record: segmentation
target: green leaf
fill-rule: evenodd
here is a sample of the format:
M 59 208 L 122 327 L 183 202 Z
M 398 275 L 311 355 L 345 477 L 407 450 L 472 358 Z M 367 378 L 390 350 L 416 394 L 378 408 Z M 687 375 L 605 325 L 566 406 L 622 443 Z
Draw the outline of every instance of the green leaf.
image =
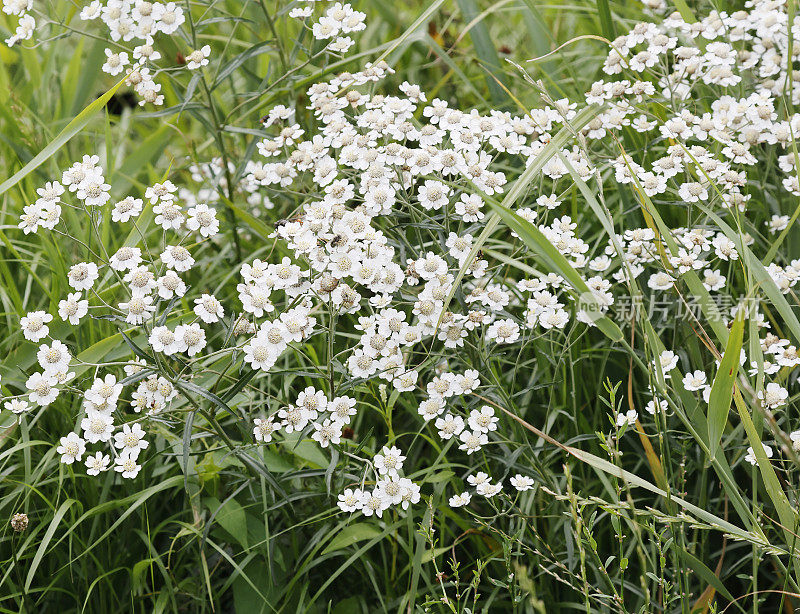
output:
M 522 196 L 530 184 L 538 175 L 547 162 L 574 138 L 575 133 L 584 127 L 603 111 L 603 106 L 592 105 L 582 110 L 547 143 L 517 179 L 505 195 L 501 203 L 504 208 L 511 208 Z M 443 314 L 446 310 L 459 287 L 468 267 L 474 260 L 476 256 L 499 223 L 501 219 L 498 213 L 494 211 L 487 217 L 484 229 L 475 241 L 471 250 L 465 259 L 465 263 L 458 272 L 451 289 L 444 302 Z
M 63 517 L 71 506 L 77 502 L 73 499 L 67 499 L 61 505 L 55 513 L 42 539 L 30 565 L 25 583 L 25 589 L 26 593 L 30 589 L 33 579 L 50 542 Z
M 229 499 L 223 504 L 213 497 L 209 497 L 206 502 L 209 508 L 212 512 L 212 517 L 208 522 L 216 522 L 235 539 L 246 551 L 249 547 L 247 527 L 247 518 L 245 510 L 235 499 Z
M 788 544 L 794 543 L 796 537 L 793 532 L 797 521 L 797 513 L 791 505 L 769 460 L 763 448 L 761 440 L 747 408 L 738 390 L 735 395 L 736 406 L 745 429 L 750 446 L 753 450 L 757 465 L 764 481 L 764 486 L 777 512 Z
M 709 450 L 711 457 L 715 455 L 728 419 L 735 381 L 738 373 L 743 338 L 745 309 L 740 309 L 732 325 L 726 348 L 711 389 L 708 412 L 708 424 Z
M 613 41 L 616 37 L 615 30 L 610 9 L 608 0 L 597 0 L 597 5 L 598 15 L 600 20 L 601 30 L 603 34 L 609 41 Z
M 701 561 L 684 549 L 679 549 L 677 553 L 682 557 L 689 568 L 729 601 L 734 602 L 734 598 L 724 585 L 718 576 L 707 566 Z
M 506 409 L 499 407 L 503 412 L 529 430 L 546 441 L 556 446 L 580 461 L 598 470 L 622 480 L 631 486 L 642 488 L 676 503 L 685 510 L 713 527 L 730 533 L 748 542 L 764 546 L 768 544 L 763 535 L 746 531 L 724 519 L 673 494 L 667 492 L 641 477 L 628 471 L 622 469 L 616 465 L 602 458 L 574 447 L 565 445 L 556 440 Z
M 518 234 L 525 245 L 540 257 L 548 269 L 559 274 L 568 281 L 579 295 L 582 306 L 589 309 L 597 317 L 593 321 L 594 325 L 613 341 L 617 342 L 623 339 L 622 330 L 606 316 L 601 314 L 600 305 L 582 277 L 571 265 L 563 255 L 544 235 L 537 227 L 514 213 L 500 204 L 489 200 L 488 203 L 508 226 Z
M 257 43 L 231 60 L 223 67 L 219 71 L 215 78 L 213 83 L 210 88 L 212 92 L 240 66 L 249 59 L 258 55 L 272 51 L 274 48 L 274 43 L 270 40 Z
M 476 0 L 456 0 L 460 8 L 476 54 L 481 65 L 487 72 L 486 79 L 493 103 L 498 104 L 508 101 L 509 96 L 501 85 L 506 85 L 506 80 L 501 68 L 499 56 L 492 41 L 484 19 L 492 9 L 479 13 Z
M 369 523 L 364 522 L 347 525 L 335 535 L 328 545 L 322 552 L 322 555 L 348 547 L 362 541 L 369 540 L 381 535 L 382 531 L 374 525 Z
M 132 180 L 144 168 L 158 160 L 164 152 L 165 147 L 174 137 L 174 130 L 171 125 L 164 124 L 140 143 L 136 150 L 126 155 L 122 164 L 112 172 L 110 182 L 114 195 L 121 195 L 125 194 L 133 182 Z M 137 238 L 140 238 L 137 231 Z
M 749 268 L 759 287 L 767 296 L 778 311 L 793 334 L 796 341 L 800 341 L 800 323 L 785 297 L 778 288 L 764 266 L 748 246 L 741 241 L 741 235 L 735 231 L 717 215 L 704 205 L 697 203 L 698 207 L 715 222 L 727 237 L 734 243 L 744 262 Z
M 674 4 L 684 21 L 688 23 L 693 23 L 697 22 L 697 19 L 685 0 L 674 0 Z
M 439 8 L 444 2 L 444 0 L 435 0 L 424 12 L 420 14 L 416 20 L 405 30 L 401 36 L 394 40 L 374 63 L 376 64 L 382 60 L 385 60 L 388 56 L 402 45 L 415 34 L 423 26 L 427 24 L 430 18 Z
M 124 77 L 104 94 L 86 107 L 38 154 L 20 170 L 0 185 L 0 196 L 7 191 L 52 156 L 66 143 L 74 136 L 83 129 L 95 113 L 106 105 L 108 101 L 124 82 Z

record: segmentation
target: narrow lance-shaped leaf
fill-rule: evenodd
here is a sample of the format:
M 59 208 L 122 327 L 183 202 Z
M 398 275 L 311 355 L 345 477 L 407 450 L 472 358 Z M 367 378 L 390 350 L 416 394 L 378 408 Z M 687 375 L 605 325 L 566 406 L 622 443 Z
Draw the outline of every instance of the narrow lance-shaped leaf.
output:
M 731 327 L 731 331 L 725 351 L 717 373 L 714 379 L 711 390 L 708 409 L 708 418 L 709 452 L 712 457 L 715 455 L 721 439 L 724 428 L 727 422 L 735 383 L 738 371 L 743 340 L 744 322 L 745 309 L 740 309 Z
M 511 208 L 528 188 L 531 182 L 538 176 L 545 164 L 563 148 L 573 138 L 575 133 L 584 127 L 603 111 L 604 106 L 592 105 L 582 110 L 549 141 L 539 152 L 506 193 L 501 203 L 504 207 Z M 451 289 L 444 302 L 442 313 L 444 314 L 459 286 L 470 264 L 475 258 L 488 238 L 500 222 L 500 218 L 497 212 L 492 212 L 486 219 L 485 227 L 474 243 L 462 266 L 457 274 Z
M 522 218 L 500 204 L 489 201 L 489 205 L 494 209 L 505 223 L 518 234 L 527 247 L 543 260 L 548 269 L 564 277 L 577 293 L 583 311 L 588 314 L 599 329 L 613 341 L 617 342 L 623 339 L 622 333 L 618 326 L 602 313 L 599 302 L 579 273 L 574 269 L 568 261 L 533 224 Z
M 104 94 L 83 109 L 46 147 L 15 174 L 0 185 L 0 195 L 6 192 L 57 152 L 60 148 L 85 127 L 95 112 L 104 107 L 108 101 L 124 82 L 123 78 Z

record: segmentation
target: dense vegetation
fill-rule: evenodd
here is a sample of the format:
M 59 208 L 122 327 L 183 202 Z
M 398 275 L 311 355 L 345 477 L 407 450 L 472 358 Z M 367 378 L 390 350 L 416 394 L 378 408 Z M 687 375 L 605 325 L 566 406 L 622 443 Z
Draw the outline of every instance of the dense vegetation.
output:
M 459 0 L 325 2 L 95 0 L 89 3 L 2 0 L 0 60 L 0 313 L 6 329 L 0 340 L 0 605 L 3 612 L 789 612 L 800 606 L 797 491 L 800 445 L 797 378 L 800 189 L 796 137 L 800 129 L 800 22 L 793 2 L 577 1 L 560 3 Z

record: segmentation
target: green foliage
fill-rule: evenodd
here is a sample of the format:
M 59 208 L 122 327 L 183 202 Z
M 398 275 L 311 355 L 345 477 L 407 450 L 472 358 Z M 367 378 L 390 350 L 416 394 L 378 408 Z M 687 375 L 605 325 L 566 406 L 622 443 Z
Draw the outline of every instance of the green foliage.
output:
M 438 442 L 421 424 L 412 398 L 388 394 L 371 380 L 353 384 L 365 405 L 340 453 L 326 454 L 302 438 L 231 450 L 225 439 L 246 431 L 248 419 L 293 388 L 303 388 L 344 369 L 338 355 L 347 334 L 312 338 L 297 366 L 279 363 L 261 384 L 259 404 L 251 403 L 252 373 L 237 363 L 214 378 L 186 383 L 179 411 L 188 418 L 182 433 L 166 424 L 159 426 L 160 447 L 137 478 L 120 484 L 113 472 L 93 479 L 58 462 L 53 436 L 73 429 L 81 399 L 67 397 L 21 421 L 4 409 L 0 415 L 0 609 L 4 612 L 311 612 L 339 614 L 385 612 L 648 612 L 777 611 L 798 606 L 796 470 L 769 461 L 760 444 L 770 436 L 791 451 L 791 441 L 757 402 L 764 375 L 753 389 L 739 367 L 740 350 L 759 344 L 750 322 L 738 317 L 729 329 L 705 312 L 709 335 L 683 322 L 660 324 L 639 313 L 633 329 L 600 314 L 591 330 L 575 324 L 561 338 L 530 332 L 514 353 L 467 344 L 458 355 L 502 396 L 503 432 L 498 442 L 473 457 L 448 457 L 453 442 Z M 596 38 L 577 40 L 541 62 L 526 63 L 583 34 L 612 38 L 642 17 L 640 3 L 577 0 L 573 3 L 367 0 L 353 4 L 367 13 L 368 28 L 342 61 L 315 56 L 312 40 L 281 18 L 295 2 L 186 2 L 204 41 L 225 46 L 227 58 L 210 74 L 185 79 L 167 74 L 164 107 L 140 112 L 125 106 L 122 82 L 101 73 L 104 43 L 76 35 L 81 23 L 72 4 L 59 0 L 51 4 L 67 28 L 55 41 L 24 50 L 0 48 L 0 267 L 0 370 L 4 394 L 19 388 L 35 370 L 36 348 L 22 338 L 18 320 L 31 310 L 50 309 L 66 294 L 66 268 L 89 253 L 77 245 L 67 254 L 54 241 L 33 239 L 15 227 L 23 206 L 35 199 L 35 189 L 86 152 L 99 152 L 116 197 L 169 176 L 189 177 L 192 164 L 220 156 L 232 185 L 255 155 L 262 113 L 276 103 L 297 105 L 299 123 L 311 122 L 304 90 L 319 78 L 382 58 L 396 70 L 391 83 L 418 82 L 426 94 L 485 111 L 541 107 L 543 94 L 514 65 L 521 65 L 555 97 L 583 100 L 608 47 Z M 486 197 L 492 213 L 470 256 L 483 249 L 510 271 L 561 274 L 590 309 L 595 299 L 580 274 L 538 228 L 514 212 L 536 189 L 542 167 L 600 112 L 594 106 L 576 116 L 526 168 L 508 169 L 516 180 L 502 198 Z M 411 477 L 423 486 L 424 500 L 404 515 L 392 510 L 378 520 L 340 513 L 335 494 L 360 482 L 358 452 L 376 453 L 386 440 L 416 443 L 409 465 L 423 468 Z M 276 221 L 292 217 L 298 204 L 289 190 L 275 198 L 275 209 L 253 214 L 240 194 L 219 185 L 229 240 L 208 253 L 191 281 L 207 289 L 227 288 L 241 253 L 257 257 L 282 253 L 272 236 Z M 564 198 L 597 247 L 630 219 L 643 219 L 663 238 L 665 255 L 678 250 L 656 205 L 636 185 L 606 195 L 570 167 Z M 746 291 L 765 295 L 766 307 L 785 334 L 800 342 L 795 296 L 782 294 L 766 270 L 778 247 L 762 263 L 731 224 L 700 204 L 688 215 L 728 236 L 740 250 Z M 706 414 L 672 374 L 678 392 L 671 394 L 653 361 L 665 348 L 663 339 L 688 354 L 710 346 L 721 359 Z M 491 467 L 499 479 L 521 472 L 535 476 L 535 488 L 516 496 L 513 515 L 490 500 L 463 514 L 447 505 L 466 475 Z M 80 327 L 79 379 L 94 375 L 92 366 L 146 350 L 146 341 L 109 320 L 97 319 Z M 645 406 L 655 389 L 684 426 L 670 429 L 658 414 L 648 425 L 615 426 L 608 414 Z M 116 248 L 138 242 L 138 229 L 126 234 L 107 223 L 111 207 L 105 207 L 101 241 Z M 418 219 L 402 214 L 397 225 L 440 243 Z M 777 239 L 793 258 L 800 242 L 794 225 Z M 8 522 L 15 513 L 28 514 L 28 529 L 16 533 Z M 696 296 L 709 297 L 698 276 L 686 281 Z M 743 464 L 745 442 L 754 448 L 756 469 Z M 171 41 L 160 43 L 162 56 L 176 57 L 180 50 Z M 695 3 L 673 2 L 688 22 Z M 646 155 L 633 134 L 620 145 Z M 465 304 L 456 284 L 446 302 Z M 309 62 L 293 63 L 303 49 L 312 52 Z M 87 226 L 72 212 L 65 213 L 76 226 Z M 779 181 L 764 168 L 764 185 Z

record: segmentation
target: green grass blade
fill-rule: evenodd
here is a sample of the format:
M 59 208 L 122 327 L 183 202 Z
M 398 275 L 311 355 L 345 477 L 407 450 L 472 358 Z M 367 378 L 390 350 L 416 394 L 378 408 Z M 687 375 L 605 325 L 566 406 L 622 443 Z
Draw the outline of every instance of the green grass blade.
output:
M 590 290 L 582 277 L 570 264 L 567 260 L 534 225 L 501 205 L 490 200 L 487 202 L 508 226 L 518 234 L 525 245 L 540 257 L 551 271 L 558 273 L 568 281 L 579 295 L 582 306 L 591 310 L 593 314 L 601 314 L 599 302 Z M 600 315 L 593 323 L 614 342 L 622 341 L 623 335 L 619 327 L 606 316 Z
M 0 185 L 0 195 L 6 192 L 57 152 L 60 148 L 85 127 L 95 113 L 106 105 L 108 101 L 124 82 L 124 78 L 104 94 L 86 107 L 38 154 L 20 170 Z
M 616 35 L 608 0 L 597 0 L 597 7 L 602 33 L 609 41 L 613 41 L 616 37 Z
M 738 314 L 732 325 L 727 345 L 719 368 L 712 385 L 709 402 L 708 417 L 709 450 L 712 457 L 716 454 L 726 423 L 727 424 L 734 386 L 738 371 L 743 340 L 744 324 L 744 309 L 740 309 Z
M 482 66 L 489 73 L 485 76 L 492 100 L 496 104 L 501 104 L 508 101 L 508 96 L 500 84 L 507 85 L 505 77 L 501 69 L 501 64 L 499 56 L 490 36 L 487 25 L 483 19 L 488 12 L 480 13 L 475 0 L 457 0 L 463 16 L 478 59 Z

